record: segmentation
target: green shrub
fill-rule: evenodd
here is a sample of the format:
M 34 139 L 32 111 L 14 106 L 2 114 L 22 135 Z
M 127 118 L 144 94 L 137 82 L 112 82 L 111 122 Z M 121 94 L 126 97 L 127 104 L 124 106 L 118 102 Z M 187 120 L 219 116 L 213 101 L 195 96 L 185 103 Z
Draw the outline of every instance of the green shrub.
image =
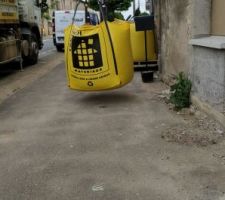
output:
M 121 12 L 115 12 L 114 14 L 114 18 L 122 20 L 124 20 L 124 17 Z
M 172 85 L 170 89 L 171 93 L 170 98 L 170 102 L 174 104 L 176 109 L 180 110 L 180 109 L 189 107 L 191 103 L 190 100 L 190 94 L 192 85 L 191 81 L 187 78 L 183 72 L 181 72 L 176 78 L 176 83 L 173 85 Z

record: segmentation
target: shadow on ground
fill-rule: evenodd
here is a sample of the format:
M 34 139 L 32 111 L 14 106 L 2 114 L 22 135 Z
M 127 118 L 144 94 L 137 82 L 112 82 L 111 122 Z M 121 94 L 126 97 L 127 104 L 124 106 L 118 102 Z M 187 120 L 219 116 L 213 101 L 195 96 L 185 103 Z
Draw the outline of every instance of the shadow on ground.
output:
M 137 99 L 136 95 L 127 93 L 120 93 L 116 92 L 112 93 L 111 92 L 109 93 L 94 93 L 96 94 L 90 93 L 84 96 L 80 99 L 80 103 L 85 104 L 93 104 L 91 105 L 100 104 L 110 104 L 110 105 L 114 104 L 123 103 L 131 103 L 136 101 Z

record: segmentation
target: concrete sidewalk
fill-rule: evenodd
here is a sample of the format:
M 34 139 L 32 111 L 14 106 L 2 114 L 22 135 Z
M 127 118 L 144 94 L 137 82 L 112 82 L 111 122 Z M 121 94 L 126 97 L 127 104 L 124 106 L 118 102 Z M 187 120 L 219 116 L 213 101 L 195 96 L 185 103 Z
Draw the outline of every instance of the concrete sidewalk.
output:
M 205 147 L 194 145 L 185 145 L 174 142 L 169 142 L 162 138 L 162 133 L 174 126 L 187 126 L 187 119 L 169 110 L 167 105 L 158 99 L 158 94 L 166 88 L 162 83 L 142 84 L 140 74 L 137 73 L 133 82 L 124 88 L 112 91 L 88 93 L 77 92 L 69 90 L 66 85 L 64 66 L 60 64 L 46 75 L 4 101 L 0 106 L 0 200 L 7 200 L 119 200 L 225 200 L 225 143 L 222 139 L 218 144 Z

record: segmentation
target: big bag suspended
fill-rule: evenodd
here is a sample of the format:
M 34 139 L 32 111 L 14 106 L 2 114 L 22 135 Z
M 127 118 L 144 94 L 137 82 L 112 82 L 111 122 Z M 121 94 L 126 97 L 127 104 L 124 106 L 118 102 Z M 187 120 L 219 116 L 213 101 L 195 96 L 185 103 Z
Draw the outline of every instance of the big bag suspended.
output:
M 72 89 L 84 91 L 90 91 L 107 90 L 121 87 L 130 82 L 133 77 L 133 60 L 130 42 L 130 28 L 128 23 L 107 22 L 112 41 L 111 45 L 109 34 L 107 31 L 106 24 L 103 22 L 96 26 L 86 25 L 79 27 L 72 25 L 66 28 L 65 33 L 65 51 L 66 67 L 68 82 L 68 86 Z

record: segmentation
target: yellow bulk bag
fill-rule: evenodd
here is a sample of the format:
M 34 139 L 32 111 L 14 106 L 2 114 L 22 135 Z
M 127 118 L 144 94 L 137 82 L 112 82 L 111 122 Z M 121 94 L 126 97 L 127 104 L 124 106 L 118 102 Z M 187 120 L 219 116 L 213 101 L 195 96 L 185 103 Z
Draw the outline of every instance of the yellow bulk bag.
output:
M 108 90 L 121 87 L 131 81 L 133 77 L 133 61 L 130 43 L 130 39 L 129 24 L 126 23 L 122 24 L 108 22 L 108 25 L 112 40 L 115 55 L 113 58 L 113 52 L 106 26 L 103 22 L 96 26 L 86 25 L 79 27 L 72 25 L 66 28 L 65 33 L 65 52 L 66 68 L 68 80 L 68 84 L 71 89 L 86 91 Z
M 135 23 L 130 23 L 130 35 L 131 45 L 134 62 L 140 62 L 145 61 L 145 42 L 144 31 L 136 31 L 135 27 Z M 157 58 L 155 50 L 154 34 L 153 31 L 147 31 L 146 43 L 147 45 L 147 60 L 149 61 L 158 59 Z

